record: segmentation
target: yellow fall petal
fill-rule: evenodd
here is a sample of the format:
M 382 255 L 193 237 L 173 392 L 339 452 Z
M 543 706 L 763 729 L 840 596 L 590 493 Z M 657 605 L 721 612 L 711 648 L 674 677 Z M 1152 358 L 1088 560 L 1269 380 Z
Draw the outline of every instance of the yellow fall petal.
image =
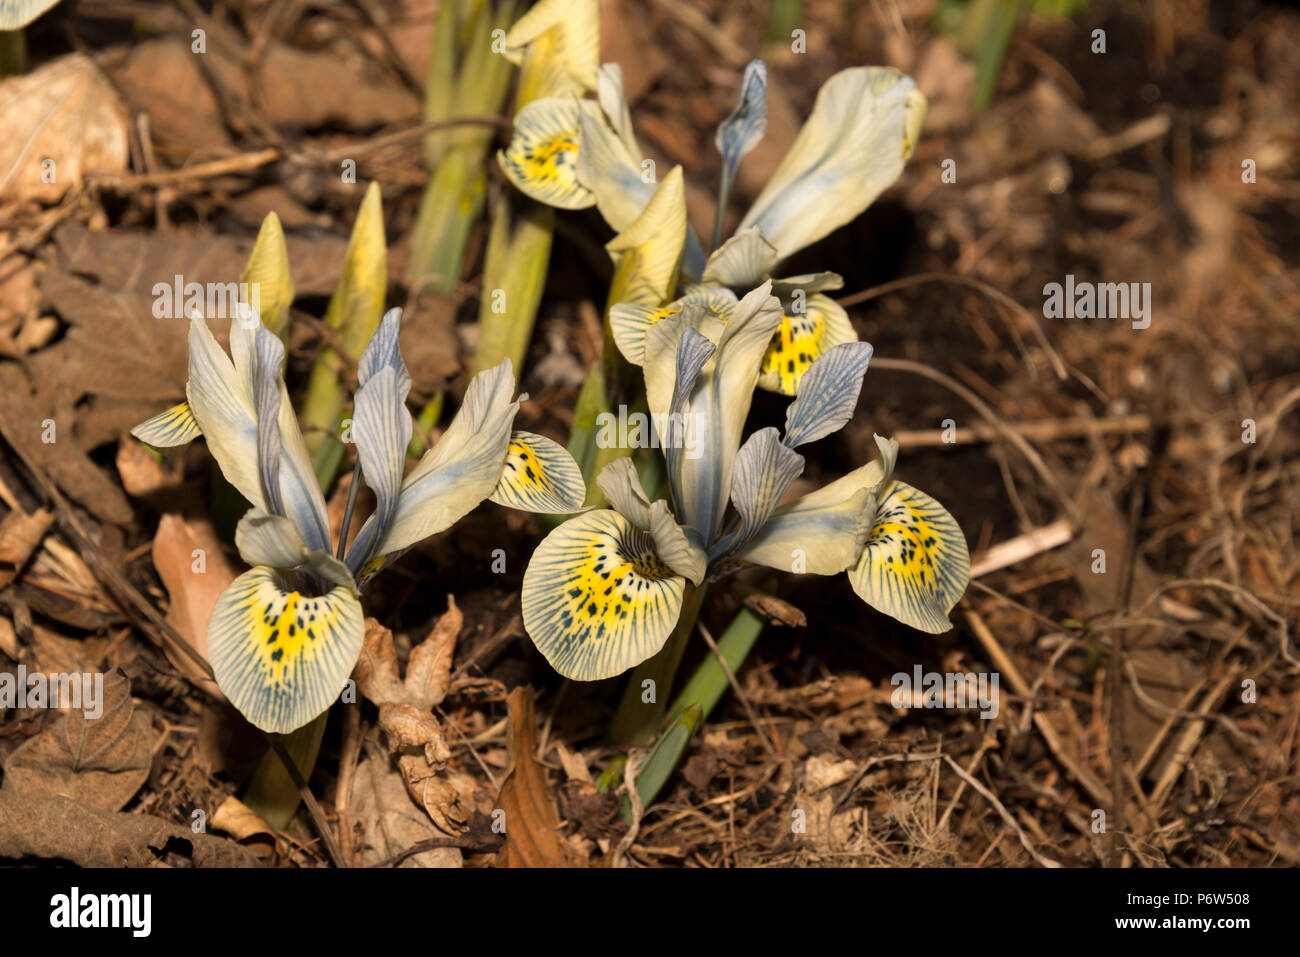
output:
M 559 673 L 575 680 L 590 681 L 614 676 L 646 660 L 661 649 L 676 624 L 681 607 L 686 579 L 674 574 L 655 552 L 651 535 L 634 527 L 628 520 L 613 510 L 601 509 L 571 519 L 549 534 L 533 554 L 523 580 L 522 609 L 525 628 L 536 646 Z
M 969 554 L 966 539 L 952 516 L 932 497 L 895 479 L 885 487 L 876 509 L 874 523 L 858 563 L 848 574 L 855 592 L 869 605 L 918 630 L 936 634 L 948 631 L 952 626 L 947 616 L 964 592 L 969 580 Z

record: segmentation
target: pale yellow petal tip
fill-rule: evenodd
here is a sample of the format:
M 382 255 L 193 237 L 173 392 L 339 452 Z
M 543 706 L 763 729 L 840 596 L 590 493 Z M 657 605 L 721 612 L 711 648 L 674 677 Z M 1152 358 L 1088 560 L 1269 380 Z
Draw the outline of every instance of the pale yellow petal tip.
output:
M 131 435 L 143 442 L 156 448 L 168 448 L 186 444 L 202 434 L 188 402 L 182 402 L 156 415 L 134 427 L 131 431 Z
M 905 109 L 905 123 L 903 149 L 903 159 L 907 160 L 912 156 L 920 136 L 923 124 L 928 108 L 928 101 L 922 92 L 918 89 L 914 89 L 908 92 Z
M 607 243 L 605 248 L 612 254 L 638 247 L 656 238 L 670 238 L 679 232 L 684 242 L 686 216 L 683 169 L 677 164 L 658 185 L 650 201 L 630 226 Z

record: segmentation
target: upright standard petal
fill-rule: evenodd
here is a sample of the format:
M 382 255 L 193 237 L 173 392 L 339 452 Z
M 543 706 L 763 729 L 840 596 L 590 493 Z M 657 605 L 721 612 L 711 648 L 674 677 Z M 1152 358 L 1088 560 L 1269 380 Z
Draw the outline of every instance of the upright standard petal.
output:
M 698 534 L 694 529 L 679 525 L 670 511 L 665 500 L 659 499 L 650 508 L 650 531 L 656 553 L 677 574 L 697 585 L 702 582 L 708 565 L 708 557 Z
M 764 356 L 758 385 L 766 390 L 792 396 L 798 394 L 802 378 L 816 360 L 828 350 L 838 345 L 857 341 L 857 336 L 844 310 L 833 300 L 821 294 L 813 294 L 806 297 L 804 312 L 784 313 L 781 323 Z
M 519 402 L 511 400 L 515 383 L 509 359 L 476 375 L 469 385 L 462 405 L 437 444 L 422 457 L 404 480 L 391 525 L 374 552 L 377 557 L 399 551 L 449 527 L 492 494 L 500 480 Z
M 552 531 L 534 552 L 523 579 L 522 610 L 525 628 L 536 646 L 558 672 L 575 680 L 591 681 L 614 676 L 642 662 L 660 650 L 677 623 L 686 582 L 656 555 L 651 535 L 635 528 L 614 510 L 602 509 L 576 516 Z
M 251 375 L 254 401 L 257 417 L 258 465 L 267 511 L 291 518 L 310 550 L 328 551 L 330 546 L 329 524 L 323 496 L 283 380 L 284 346 L 258 319 L 255 324 L 251 357 Z M 241 321 L 232 322 L 231 337 L 232 347 L 244 341 Z
M 855 592 L 872 607 L 918 630 L 935 634 L 948 631 L 952 626 L 947 616 L 969 584 L 969 551 L 964 535 L 952 516 L 933 498 L 896 479 L 888 484 L 875 510 L 873 525 L 858 564 L 848 573 Z
M 290 586 L 274 568 L 256 567 L 240 576 L 222 593 L 213 612 L 208 634 L 208 652 L 218 686 L 236 708 L 256 726 L 268 732 L 286 733 L 301 727 L 327 709 L 339 695 L 359 653 L 363 637 L 363 615 L 359 601 L 350 587 L 337 586 L 320 596 L 306 595 Z
M 812 113 L 777 170 L 741 222 L 739 229 L 757 225 L 784 259 L 855 218 L 898 178 L 916 140 L 925 103 L 913 80 L 893 68 L 859 67 L 837 72 L 821 87 Z
M 763 60 L 755 59 L 746 65 L 736 106 L 728 117 L 718 126 L 715 136 L 715 141 L 723 160 L 724 176 L 730 179 L 744 156 L 756 146 L 765 134 L 767 126 L 767 104 L 766 100 L 767 70 Z
M 258 466 L 258 430 L 251 392 L 244 390 L 233 362 L 220 347 L 203 318 L 194 316 L 191 321 L 189 336 L 189 372 L 186 387 L 189 408 L 208 445 L 210 451 L 227 480 L 253 505 L 266 507 Z
M 787 409 L 784 443 L 792 448 L 822 438 L 839 430 L 851 419 L 856 406 L 873 348 L 869 343 L 855 342 L 835 346 L 816 359 L 802 379 L 799 395 Z
M 358 363 L 359 388 L 355 396 L 352 431 L 365 483 L 375 493 L 376 505 L 373 523 L 364 537 L 359 535 L 347 552 L 347 565 L 354 573 L 365 565 L 373 555 L 374 549 L 391 522 L 397 506 L 407 450 L 414 427 L 405 402 L 411 387 L 411 378 L 400 353 L 399 343 L 401 309 L 394 309 L 386 313 Z
M 701 283 L 718 285 L 738 289 L 751 289 L 770 277 L 771 271 L 778 261 L 777 250 L 763 235 L 758 227 L 750 227 L 736 233 L 710 255 L 701 278 Z
M 497 504 L 531 512 L 561 514 L 579 511 L 587 492 L 580 468 L 567 450 L 551 439 L 527 431 L 515 430 L 510 440 L 501 477 L 489 499 Z
M 766 283 L 744 297 L 722 330 L 712 362 L 701 370 L 680 409 L 675 401 L 673 411 L 688 417 L 685 421 L 701 423 L 705 453 L 694 460 L 681 454 L 669 458 L 669 475 L 674 481 L 675 502 L 679 514 L 711 544 L 720 532 L 731 483 L 732 464 L 740 445 L 742 429 L 749 410 L 763 355 L 781 318 L 780 303 L 768 293 L 770 284 Z M 647 389 L 649 394 L 650 377 L 647 372 Z
M 531 102 L 520 110 L 515 119 L 510 143 L 498 155 L 499 164 L 509 180 L 522 192 L 541 203 L 563 209 L 584 209 L 596 204 L 596 196 L 577 180 L 576 172 L 579 150 L 579 113 L 585 108 L 580 101 L 571 97 L 549 97 Z
M 648 530 L 650 526 L 650 502 L 644 490 L 634 464 L 629 457 L 620 457 L 607 464 L 597 476 L 596 481 L 598 487 L 613 507 L 617 511 L 639 529 Z

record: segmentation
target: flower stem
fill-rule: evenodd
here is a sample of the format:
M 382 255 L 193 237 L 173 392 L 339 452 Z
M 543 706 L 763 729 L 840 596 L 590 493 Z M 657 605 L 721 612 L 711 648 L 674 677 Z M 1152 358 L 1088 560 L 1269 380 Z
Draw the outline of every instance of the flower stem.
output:
M 269 748 L 264 754 L 250 783 L 243 802 L 279 831 L 285 828 L 297 810 L 300 800 L 300 792 L 277 755 Z M 328 717 L 326 710 L 310 723 L 281 737 L 282 743 L 305 779 L 309 779 L 315 765 Z
M 646 743 L 658 729 L 667 710 L 668 694 L 690 636 L 694 630 L 708 587 L 707 582 L 699 586 L 687 584 L 677 625 L 660 651 L 637 667 L 632 673 L 610 728 L 610 737 L 618 745 L 632 745 Z M 653 700 L 645 701 L 646 695 L 653 690 Z

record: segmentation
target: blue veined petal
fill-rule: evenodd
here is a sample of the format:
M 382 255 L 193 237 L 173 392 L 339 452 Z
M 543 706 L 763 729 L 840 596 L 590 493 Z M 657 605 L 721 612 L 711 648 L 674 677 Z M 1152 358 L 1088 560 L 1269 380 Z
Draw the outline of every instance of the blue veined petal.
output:
M 875 499 L 870 489 L 861 487 L 846 492 L 842 497 L 830 498 L 811 493 L 777 509 L 750 541 L 734 555 L 732 559 L 759 564 L 787 572 L 832 575 L 850 568 L 857 562 L 870 529 Z
M 512 434 L 500 480 L 489 499 L 497 504 L 532 512 L 562 514 L 579 511 L 587 494 L 580 468 L 567 450 L 551 439 L 527 431 L 517 430 Z
M 131 434 L 141 441 L 156 448 L 167 448 L 183 445 L 202 435 L 188 402 L 182 402 L 152 417 L 131 429 Z
M 257 419 L 258 466 L 267 512 L 287 516 L 295 523 L 310 551 L 326 551 L 330 549 L 329 525 L 324 499 L 283 380 L 284 343 L 256 319 L 253 334 L 251 361 L 253 396 Z M 232 344 L 241 341 L 241 319 L 232 323 Z
M 757 225 L 784 259 L 855 218 L 898 178 L 919 132 L 925 101 L 912 79 L 891 68 L 859 67 L 837 72 L 820 88 L 812 113 L 783 160 L 741 222 L 739 229 Z
M 208 651 L 216 682 L 228 699 L 254 725 L 268 732 L 288 733 L 304 725 L 326 710 L 338 697 L 357 659 L 363 641 L 363 613 L 353 589 L 340 585 L 319 596 L 305 594 L 291 586 L 281 574 L 271 568 L 256 567 L 238 577 L 221 595 L 214 609 L 208 632 Z
M 620 302 L 611 306 L 609 314 L 610 329 L 616 345 L 628 362 L 641 367 L 645 362 L 646 338 L 651 328 L 659 322 L 678 313 L 682 307 L 681 301 L 677 300 L 662 307 L 632 302 Z
M 686 424 L 701 431 L 703 455 L 693 459 L 670 448 L 669 469 L 678 515 L 712 544 L 720 533 L 731 484 L 732 468 L 765 350 L 781 319 L 780 303 L 769 294 L 770 284 L 766 283 L 745 296 L 721 330 L 717 349 L 710 363 L 700 371 L 679 410 Z M 648 396 L 651 377 L 647 371 Z M 679 411 L 674 400 L 674 413 Z
M 735 459 L 730 496 L 740 518 L 732 533 L 723 537 L 709 552 L 709 560 L 713 561 L 741 548 L 754 537 L 768 520 L 793 481 L 802 473 L 805 462 L 803 457 L 781 442 L 778 430 L 768 426 L 752 434 L 740 449 Z
M 719 124 L 715 136 L 715 142 L 722 156 L 725 177 L 731 180 L 742 158 L 758 144 L 765 134 L 767 126 L 767 104 L 766 100 L 767 70 L 763 60 L 755 59 L 746 65 L 736 106 L 728 117 Z
M 640 366 L 645 364 L 646 342 L 650 329 L 659 322 L 678 314 L 688 307 L 701 307 L 720 324 L 724 324 L 733 312 L 739 299 L 725 286 L 693 284 L 686 287 L 679 298 L 662 307 L 657 307 L 627 302 L 615 303 L 610 310 L 609 320 L 612 334 L 620 351 L 630 363 Z M 698 330 L 704 325 L 693 323 Z
M 848 575 L 855 591 L 869 605 L 920 631 L 937 634 L 952 628 L 947 616 L 969 584 L 969 551 L 964 535 L 952 516 L 932 497 L 896 479 L 888 484 L 874 511 L 874 522 L 860 559 Z
M 403 361 L 398 344 L 402 310 L 394 309 L 386 313 L 363 353 L 358 365 L 359 388 L 355 396 L 352 435 L 356 443 L 365 483 L 376 495 L 376 507 L 373 517 L 347 551 L 346 564 L 355 573 L 367 563 L 390 524 L 397 508 L 407 449 L 414 428 L 405 403 L 411 387 L 411 378 Z
M 677 622 L 686 582 L 656 555 L 651 535 L 637 529 L 615 510 L 601 509 L 572 518 L 550 533 L 534 552 L 524 576 L 522 591 L 522 611 L 525 628 L 535 645 L 559 673 L 574 680 L 590 681 L 614 676 L 646 660 L 661 649 Z
M 520 402 L 511 400 L 515 383 L 509 359 L 476 375 L 469 385 L 460 409 L 438 442 L 420 460 L 404 479 L 391 525 L 373 553 L 378 557 L 402 550 L 449 527 L 492 494 L 501 477 L 510 440 L 512 424 Z M 360 533 L 375 520 L 372 515 Z
M 849 421 L 856 407 L 862 384 L 873 349 L 869 343 L 856 342 L 837 345 L 816 359 L 801 379 L 798 396 L 787 408 L 784 443 L 792 448 L 821 438 L 837 431 Z

